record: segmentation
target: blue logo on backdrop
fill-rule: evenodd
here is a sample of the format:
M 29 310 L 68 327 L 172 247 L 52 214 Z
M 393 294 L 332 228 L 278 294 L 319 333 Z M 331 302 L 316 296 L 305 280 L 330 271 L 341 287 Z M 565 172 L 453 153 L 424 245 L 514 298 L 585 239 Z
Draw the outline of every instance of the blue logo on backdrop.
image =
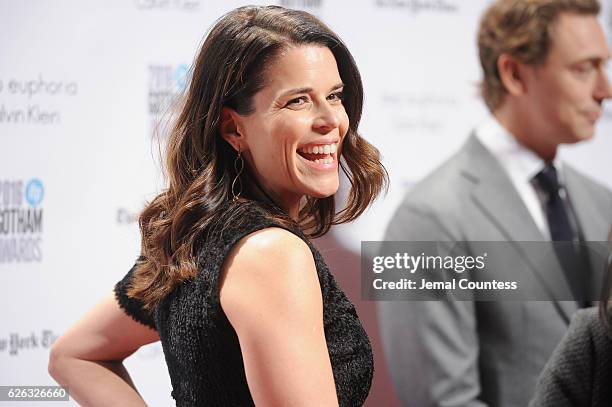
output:
M 186 90 L 189 82 L 189 68 L 187 64 L 169 65 L 152 64 L 148 66 L 149 75 L 148 98 L 148 112 L 154 119 L 156 115 L 165 113 L 176 99 Z
M 44 196 L 44 184 L 39 178 L 33 178 L 28 180 L 0 180 L 0 265 L 4 263 L 30 263 L 42 261 L 43 211 L 41 206 Z
M 35 207 L 41 203 L 43 199 L 44 195 L 44 188 L 42 182 L 38 179 L 34 178 L 29 181 L 26 187 L 25 194 L 26 201 L 30 204 L 31 207 Z
M 175 73 L 175 78 L 176 86 L 181 92 L 185 90 L 187 86 L 188 80 L 188 66 L 185 64 L 181 64 L 176 68 Z

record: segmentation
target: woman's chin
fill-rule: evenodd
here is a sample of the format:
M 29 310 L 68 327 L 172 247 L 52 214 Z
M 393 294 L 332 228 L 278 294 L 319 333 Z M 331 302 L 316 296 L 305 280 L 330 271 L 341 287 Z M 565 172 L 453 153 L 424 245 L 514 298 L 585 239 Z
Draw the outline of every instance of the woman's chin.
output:
M 314 188 L 309 188 L 309 191 L 305 194 L 307 195 L 314 198 L 326 198 L 334 195 L 338 190 L 338 183 L 335 183 L 335 185 L 330 185 L 326 187 L 321 187 L 321 186 Z

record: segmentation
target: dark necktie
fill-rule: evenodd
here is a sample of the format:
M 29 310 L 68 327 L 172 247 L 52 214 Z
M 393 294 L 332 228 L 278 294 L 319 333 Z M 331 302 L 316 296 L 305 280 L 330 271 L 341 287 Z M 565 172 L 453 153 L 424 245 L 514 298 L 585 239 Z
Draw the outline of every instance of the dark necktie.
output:
M 546 193 L 545 211 L 550 231 L 552 242 L 568 242 L 554 245 L 555 251 L 573 295 L 580 307 L 588 306 L 587 295 L 587 282 L 589 274 L 588 262 L 579 245 L 574 243 L 577 237 L 572 228 L 565 204 L 559 193 L 561 187 L 559 183 L 555 167 L 550 163 L 534 177 L 542 191 Z

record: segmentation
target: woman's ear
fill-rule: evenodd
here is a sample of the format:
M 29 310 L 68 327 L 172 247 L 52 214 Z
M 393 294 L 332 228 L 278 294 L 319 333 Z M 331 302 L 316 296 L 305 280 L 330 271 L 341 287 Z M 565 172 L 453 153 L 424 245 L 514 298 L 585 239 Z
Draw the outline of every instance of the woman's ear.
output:
M 239 121 L 240 117 L 234 109 L 227 107 L 222 107 L 219 127 L 221 136 L 237 151 L 245 151 L 244 141 L 244 137 L 239 130 Z

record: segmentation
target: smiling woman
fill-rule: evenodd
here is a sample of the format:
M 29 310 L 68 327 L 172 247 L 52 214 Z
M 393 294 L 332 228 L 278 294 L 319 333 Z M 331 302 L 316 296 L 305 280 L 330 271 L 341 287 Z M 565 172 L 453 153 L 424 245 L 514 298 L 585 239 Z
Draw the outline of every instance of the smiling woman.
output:
M 248 166 L 256 171 L 256 178 L 275 202 L 294 218 L 298 218 L 301 200 L 305 196 L 324 198 L 329 197 L 337 191 L 339 183 L 338 168 L 338 157 L 341 153 L 342 142 L 348 131 L 349 119 L 342 102 L 343 86 L 334 56 L 328 47 L 307 44 L 289 47 L 274 58 L 266 69 L 268 84 L 253 97 L 254 112 L 244 117 L 227 107 L 223 109 L 222 136 L 238 151 L 242 151 Z
M 82 404 L 143 405 L 121 361 L 144 344 L 161 339 L 173 387 L 172 395 L 178 406 L 225 405 L 358 406 L 365 402 L 374 372 L 371 345 L 353 306 L 339 287 L 310 238 L 325 234 L 332 225 L 356 219 L 387 185 L 387 176 L 376 149 L 357 133 L 364 99 L 360 75 L 347 47 L 329 28 L 308 13 L 272 6 L 239 8 L 223 16 L 210 31 L 195 62 L 187 94 L 166 148 L 168 188 L 154 199 L 139 216 L 143 250 L 137 263 L 115 287 L 114 296 L 102 302 L 53 345 L 49 370 L 59 383 L 70 387 L 72 396 Z M 342 169 L 351 185 L 347 201 L 341 211 L 336 211 L 334 198 Z

